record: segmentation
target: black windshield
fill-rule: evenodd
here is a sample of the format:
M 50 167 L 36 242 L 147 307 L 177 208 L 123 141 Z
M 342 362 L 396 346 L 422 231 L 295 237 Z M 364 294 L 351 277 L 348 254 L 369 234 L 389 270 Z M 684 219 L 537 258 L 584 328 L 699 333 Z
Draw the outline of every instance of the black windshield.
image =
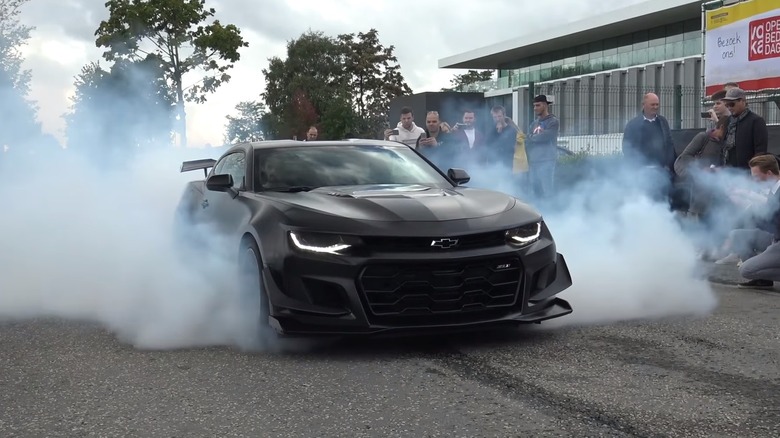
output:
M 255 172 L 258 190 L 278 190 L 290 187 L 300 187 L 313 188 L 327 186 L 369 185 L 384 184 L 419 184 L 440 187 L 453 187 L 450 183 L 434 168 L 409 149 L 404 147 L 391 147 L 356 145 L 324 146 L 306 145 L 308 146 L 260 149 L 255 150 Z

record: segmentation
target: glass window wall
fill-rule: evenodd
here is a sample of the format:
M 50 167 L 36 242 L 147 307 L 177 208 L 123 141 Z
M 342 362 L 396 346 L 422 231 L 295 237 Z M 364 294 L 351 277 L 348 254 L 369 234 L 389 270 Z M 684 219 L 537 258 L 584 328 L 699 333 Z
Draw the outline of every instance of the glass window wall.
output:
M 650 63 L 658 62 L 701 54 L 701 19 L 691 19 L 668 25 L 640 31 L 617 37 L 563 49 L 543 55 L 519 60 L 501 67 L 498 75 L 507 80 L 510 86 L 518 86 L 533 82 L 545 81 Z

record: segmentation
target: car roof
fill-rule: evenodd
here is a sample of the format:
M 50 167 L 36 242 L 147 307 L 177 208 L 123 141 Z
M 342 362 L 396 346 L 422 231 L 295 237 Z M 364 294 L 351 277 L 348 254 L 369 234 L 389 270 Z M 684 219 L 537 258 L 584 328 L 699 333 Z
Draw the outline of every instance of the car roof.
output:
M 313 141 L 291 140 L 273 140 L 252 142 L 248 144 L 254 149 L 280 148 L 302 146 L 346 146 L 353 145 L 357 143 L 361 145 L 370 146 L 397 147 L 409 147 L 404 144 L 397 142 L 383 140 L 367 139 L 346 139 L 344 140 L 319 140 Z
M 409 146 L 399 142 L 369 139 L 346 139 L 344 140 L 321 140 L 313 141 L 291 140 L 274 140 L 238 143 L 233 145 L 221 154 L 223 155 L 240 150 L 247 150 L 251 149 L 256 150 L 313 146 L 349 146 L 358 144 L 362 146 L 375 146 L 393 148 L 409 148 Z

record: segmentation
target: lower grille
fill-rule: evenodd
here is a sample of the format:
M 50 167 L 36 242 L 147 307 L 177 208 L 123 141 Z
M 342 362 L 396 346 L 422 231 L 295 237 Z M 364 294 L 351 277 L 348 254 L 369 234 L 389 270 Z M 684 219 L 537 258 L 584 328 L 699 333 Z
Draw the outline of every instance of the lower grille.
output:
M 359 276 L 359 284 L 364 295 L 370 313 L 376 316 L 412 316 L 448 314 L 491 310 L 509 307 L 516 305 L 522 277 L 522 266 L 518 258 L 504 257 L 456 262 L 368 265 Z

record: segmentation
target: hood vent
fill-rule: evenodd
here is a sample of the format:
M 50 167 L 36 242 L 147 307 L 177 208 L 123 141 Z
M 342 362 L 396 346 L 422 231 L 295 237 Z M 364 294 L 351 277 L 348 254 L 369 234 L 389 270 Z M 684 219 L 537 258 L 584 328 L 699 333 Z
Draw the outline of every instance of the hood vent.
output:
M 433 189 L 428 191 L 422 191 L 402 192 L 394 191 L 372 190 L 367 190 L 363 191 L 359 190 L 353 191 L 331 191 L 327 192 L 328 195 L 336 197 L 349 198 L 404 198 L 408 199 L 438 197 L 455 196 L 459 194 L 453 191 L 438 189 Z

